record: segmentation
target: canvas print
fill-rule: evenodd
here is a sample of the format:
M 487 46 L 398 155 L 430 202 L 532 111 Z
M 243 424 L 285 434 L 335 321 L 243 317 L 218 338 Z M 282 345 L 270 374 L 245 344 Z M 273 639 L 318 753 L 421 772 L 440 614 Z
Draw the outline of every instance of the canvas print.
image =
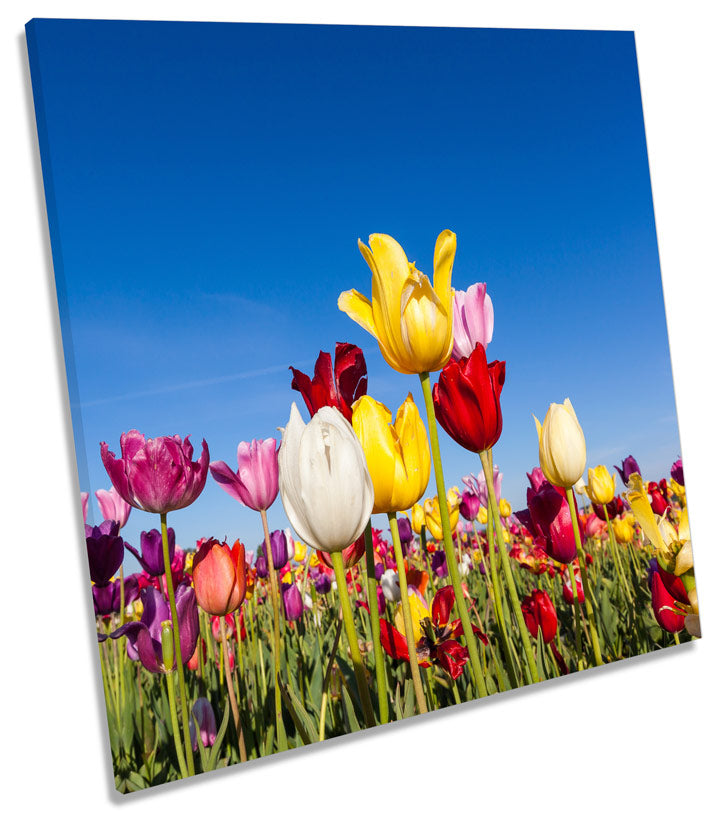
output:
M 124 794 L 423 714 L 497 694 L 690 641 L 701 633 L 658 258 L 634 39 L 631 32 L 34 20 L 26 28 L 75 444 L 92 600 L 97 630 L 98 684 L 103 686 L 116 788 Z

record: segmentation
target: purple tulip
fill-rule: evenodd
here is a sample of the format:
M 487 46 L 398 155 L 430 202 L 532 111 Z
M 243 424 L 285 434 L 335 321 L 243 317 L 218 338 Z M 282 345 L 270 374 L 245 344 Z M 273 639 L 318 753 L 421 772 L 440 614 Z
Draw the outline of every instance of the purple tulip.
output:
M 378 609 L 381 616 L 385 613 L 387 605 L 386 599 L 382 588 L 379 584 L 376 589 L 378 604 Z
M 85 524 L 86 542 L 91 579 L 97 586 L 106 586 L 122 564 L 124 553 L 124 542 L 118 535 L 119 527 L 115 521 L 105 520 L 100 526 L 94 527 Z
M 200 740 L 205 747 L 209 747 L 213 745 L 217 736 L 217 728 L 215 715 L 211 703 L 204 697 L 199 697 L 193 705 L 191 710 L 190 729 L 190 734 L 193 751 L 198 749 L 196 722 L 199 728 L 200 736 Z
M 258 578 L 267 578 L 269 574 L 269 570 L 267 558 L 266 559 L 264 544 L 262 544 L 256 549 L 255 558 L 255 567 Z
M 411 525 L 409 519 L 403 515 L 397 517 L 397 522 L 400 542 L 405 546 L 413 541 L 414 537 Z
M 431 569 L 438 578 L 444 578 L 448 576 L 448 569 L 446 556 L 444 551 L 437 551 L 433 553 L 431 561 Z
M 630 455 L 622 461 L 622 468 L 616 465 L 614 466 L 626 487 L 628 485 L 630 476 L 635 472 L 641 476 L 641 472 L 637 462 L 633 456 Z
M 103 616 L 120 612 L 120 578 L 104 586 L 93 585 L 92 589 L 94 606 L 96 616 Z M 139 574 L 131 574 L 124 578 L 124 593 L 126 606 L 138 599 L 140 594 L 138 578 Z
M 468 521 L 474 521 L 480 509 L 480 500 L 476 494 L 469 491 L 463 493 L 459 509 L 461 515 Z
M 319 572 L 317 576 L 314 580 L 315 589 L 318 594 L 325 595 L 331 590 L 332 582 L 329 575 L 323 572 Z
M 81 503 L 84 523 L 88 522 L 87 521 L 88 505 L 89 493 L 87 492 L 81 492 Z
M 241 441 L 237 451 L 238 469 L 236 473 L 223 461 L 212 462 L 209 466 L 212 477 L 224 490 L 234 498 L 255 511 L 267 510 L 276 499 L 278 492 L 278 468 L 277 443 L 275 439 L 269 438 L 262 441 L 253 439 L 250 443 Z
M 147 573 L 155 578 L 164 574 L 164 562 L 161 531 L 154 529 L 147 532 L 143 531 L 140 536 L 141 554 L 132 546 L 126 543 L 125 547 L 133 554 Z M 175 557 L 175 534 L 173 528 L 169 527 L 167 531 L 168 537 L 169 553 L 171 566 Z
M 299 589 L 295 583 L 289 584 L 282 583 L 282 594 L 285 616 L 288 621 L 296 621 L 302 616 L 303 608 L 303 603 L 301 594 Z
M 294 551 L 294 546 L 290 535 L 289 530 L 274 530 L 270 535 L 273 563 L 275 570 L 278 571 L 286 565 Z M 269 569 L 265 549 L 265 543 L 258 545 L 256 552 L 256 558 L 255 567 L 259 577 L 264 578 L 268 576 Z
M 672 479 L 676 481 L 679 485 L 684 486 L 684 472 L 682 459 L 679 459 L 673 463 L 670 472 Z
M 121 627 L 109 635 L 113 640 L 127 635 L 127 653 L 131 660 L 139 660 L 146 669 L 153 673 L 167 672 L 171 670 L 163 665 L 161 638 L 163 621 L 171 621 L 170 607 L 163 594 L 153 587 L 146 587 L 140 594 L 143 610 L 140 621 L 134 621 Z M 199 619 L 194 590 L 189 585 L 181 584 L 176 591 L 176 598 L 182 662 L 185 665 L 194 653 L 199 633 Z M 108 635 L 98 634 L 98 639 L 101 643 Z M 173 669 L 177 665 L 174 660 Z
M 488 497 L 487 484 L 483 473 L 480 473 L 476 476 L 472 474 L 465 476 L 462 480 L 470 492 L 476 495 L 479 499 L 480 505 L 486 508 L 488 507 Z M 493 483 L 496 499 L 500 500 L 503 475 L 499 470 L 498 466 L 493 466 Z
M 201 456 L 198 461 L 193 461 L 193 448 L 187 436 L 183 442 L 179 435 L 148 439 L 135 429 L 120 437 L 121 458 L 117 459 L 106 443 L 101 442 L 101 458 L 113 485 L 121 497 L 132 506 L 148 512 L 162 514 L 188 506 L 196 500 L 205 486 L 209 462 L 208 444 L 203 439 Z
M 469 287 L 467 291 L 456 290 L 453 299 L 453 336 L 454 340 L 452 358 L 457 361 L 469 357 L 479 342 L 485 349 L 492 339 L 494 324 L 494 314 L 492 302 L 487 292 L 487 287 L 485 283 L 476 283 Z
M 119 528 L 123 528 L 127 522 L 132 507 L 120 496 L 114 486 L 109 490 L 100 489 L 95 492 L 103 519 L 110 520 L 114 520 L 118 522 Z
M 376 562 L 374 565 L 374 572 L 376 581 L 380 581 L 381 578 L 384 573 L 385 569 L 382 563 Z

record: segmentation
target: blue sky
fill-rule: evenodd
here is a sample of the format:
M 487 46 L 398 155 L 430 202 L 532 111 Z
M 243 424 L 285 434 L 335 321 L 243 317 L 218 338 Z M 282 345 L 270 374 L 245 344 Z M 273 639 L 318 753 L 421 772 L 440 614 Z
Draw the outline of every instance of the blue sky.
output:
M 495 335 L 487 357 L 507 360 L 503 432 L 494 456 L 505 476 L 504 494 L 517 509 L 525 506 L 526 473 L 539 461 L 532 412 L 542 418 L 550 403 L 571 397 L 588 442 L 588 465 L 613 464 L 632 452 L 647 478 L 660 478 L 680 453 L 633 33 L 39 20 L 28 29 L 81 487 L 92 491 L 110 485 L 98 455 L 103 439 L 118 453 L 120 432 L 136 427 L 149 436 L 178 433 L 209 444 L 211 457 L 233 463 L 238 441 L 278 435 L 294 399 L 308 417 L 299 394 L 291 390 L 289 365 L 311 372 L 317 353 L 345 340 L 363 346 L 369 368 L 369 392 L 395 411 L 410 390 L 421 403 L 418 379 L 393 372 L 383 361 L 375 341 L 336 308 L 337 294 L 351 287 L 370 294 L 370 273 L 356 246 L 373 231 L 393 234 L 420 269 L 430 274 L 435 237 L 447 227 L 459 236 L 453 283 L 458 289 L 485 280 L 495 308 Z M 252 549 L 262 540 L 259 516 L 235 503 L 211 480 L 195 505 L 170 515 L 180 545 L 188 549 L 200 536 L 239 537 Z M 441 435 L 448 484 L 480 468 L 479 460 Z M 124 537 L 135 544 L 140 531 L 158 525 L 154 517 L 133 510 Z M 279 499 L 269 514 L 273 529 L 287 524 Z

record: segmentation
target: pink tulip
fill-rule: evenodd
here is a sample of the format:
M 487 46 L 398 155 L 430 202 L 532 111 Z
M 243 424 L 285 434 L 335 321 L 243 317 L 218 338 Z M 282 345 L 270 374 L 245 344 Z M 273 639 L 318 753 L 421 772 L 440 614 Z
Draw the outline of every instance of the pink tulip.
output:
M 118 522 L 120 529 L 126 524 L 132 507 L 120 496 L 114 486 L 109 490 L 99 489 L 95 493 L 101 512 L 101 516 L 103 520 L 113 520 Z
M 89 492 L 81 492 L 81 503 L 84 523 L 87 523 L 88 502 L 89 496 Z
M 224 461 L 213 461 L 209 466 L 212 477 L 229 495 L 255 511 L 267 510 L 276 499 L 278 492 L 278 459 L 275 439 L 269 438 L 262 441 L 241 442 L 238 446 L 237 456 L 238 462 L 238 471 L 234 472 Z
M 453 330 L 454 342 L 452 354 L 452 358 L 457 361 L 469 357 L 479 342 L 485 349 L 493 337 L 494 317 L 493 306 L 490 298 L 487 294 L 487 287 L 485 283 L 475 283 L 467 291 L 455 290 L 453 304 Z
M 147 512 L 163 514 L 187 507 L 196 500 L 205 486 L 209 461 L 208 445 L 203 439 L 201 456 L 198 461 L 193 461 L 193 448 L 187 436 L 184 441 L 177 435 L 145 439 L 144 435 L 135 430 L 122 434 L 120 439 L 121 457 L 117 459 L 105 442 L 101 442 L 101 457 L 107 472 L 120 497 L 132 506 Z

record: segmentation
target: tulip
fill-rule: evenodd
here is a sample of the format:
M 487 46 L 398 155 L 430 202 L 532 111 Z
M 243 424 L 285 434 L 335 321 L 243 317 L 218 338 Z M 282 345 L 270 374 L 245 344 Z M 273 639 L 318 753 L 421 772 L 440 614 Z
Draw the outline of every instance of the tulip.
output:
M 104 616 L 120 612 L 120 589 L 121 580 L 119 578 L 103 586 L 93 585 L 92 589 L 94 608 L 96 616 Z M 123 582 L 124 590 L 124 602 L 127 607 L 139 598 L 140 590 L 137 574 L 131 574 L 124 578 Z
M 406 547 L 413 542 L 414 539 L 413 532 L 410 521 L 406 516 L 399 516 L 397 520 L 399 536 L 400 540 L 404 547 Z
M 549 482 L 556 487 L 571 488 L 584 473 L 586 462 L 586 448 L 583 432 L 569 398 L 562 404 L 551 403 L 542 425 L 535 416 L 535 420 L 539 442 L 539 454 L 542 471 Z
M 352 404 L 367 392 L 367 368 L 362 350 L 355 345 L 337 342 L 335 350 L 335 363 L 334 367 L 329 353 L 320 352 L 315 365 L 313 381 L 305 374 L 290 366 L 293 374 L 291 388 L 301 393 L 311 417 L 323 406 L 337 407 L 349 422 L 352 422 Z
M 630 476 L 635 473 L 641 475 L 639 466 L 636 460 L 633 456 L 630 455 L 622 461 L 622 467 L 614 466 L 626 487 L 629 485 Z
M 530 473 L 526 473 L 532 488 L 534 491 L 538 491 L 547 480 L 541 467 L 534 467 Z
M 394 570 L 388 570 L 380 577 L 380 582 L 383 594 L 386 600 L 397 603 L 401 598 L 401 594 L 398 575 Z
M 321 407 L 306 426 L 293 402 L 288 424 L 282 431 L 282 442 L 279 453 L 279 485 L 281 498 L 287 517 L 300 538 L 315 548 L 330 552 L 341 551 L 354 542 L 363 532 L 372 512 L 374 500 L 373 486 L 361 444 L 351 425 L 336 408 Z
M 561 563 L 569 563 L 576 557 L 577 547 L 572 522 L 572 515 L 567 498 L 556 488 L 545 482 L 539 490 L 535 491 L 530 487 L 527 492 L 528 509 L 537 534 L 540 535 L 539 544 L 553 559 Z
M 599 504 L 593 503 L 593 509 L 596 515 L 601 518 L 604 519 L 606 511 L 609 519 L 612 520 L 625 511 L 626 505 L 621 496 L 616 496 L 603 506 Z
M 594 469 L 590 468 L 588 471 L 588 482 L 586 486 L 586 493 L 593 504 L 602 505 L 610 503 L 613 499 L 615 491 L 615 474 L 611 475 L 606 466 L 600 465 Z
M 571 604 L 573 603 L 572 581 L 569 575 L 569 571 L 566 570 L 567 580 L 564 579 L 562 590 L 563 597 L 566 603 Z M 585 595 L 582 581 L 581 574 L 577 569 L 574 569 L 578 601 L 582 605 L 585 601 Z
M 300 541 L 296 541 L 294 545 L 294 549 L 293 558 L 297 563 L 303 563 L 306 558 L 308 549 L 306 545 Z
M 144 570 L 153 577 L 158 577 L 164 574 L 164 567 L 162 538 L 160 530 L 153 529 L 148 532 L 143 531 L 140 536 L 141 554 L 129 544 L 125 544 L 126 548 L 134 555 Z M 167 530 L 171 565 L 175 558 L 175 532 L 170 526 Z
M 544 642 L 549 643 L 554 639 L 558 624 L 556 611 L 551 599 L 545 590 L 536 589 L 523 599 L 521 608 L 526 625 L 533 638 L 537 638 L 540 629 Z
M 438 498 L 436 497 L 425 500 L 424 507 L 426 526 L 434 540 L 441 540 L 443 537 L 443 533 Z M 454 532 L 458 524 L 460 511 L 458 502 L 451 504 L 449 501 L 448 506 L 450 525 L 450 529 Z
M 468 491 L 463 493 L 461 502 L 459 506 L 459 511 L 465 520 L 472 521 L 476 519 L 480 509 L 480 499 L 473 493 Z
M 488 504 L 488 487 L 485 478 L 484 473 L 482 471 L 476 476 L 472 474 L 463 477 L 463 483 L 468 487 L 469 491 L 475 493 L 479 499 L 481 507 L 487 508 Z M 499 466 L 493 465 L 493 487 L 496 499 L 501 496 L 503 474 L 499 472 Z M 545 480 L 543 476 L 542 480 Z
M 314 580 L 315 589 L 318 594 L 325 595 L 331 590 L 332 584 L 330 576 L 325 573 L 319 573 Z
M 276 441 L 273 437 L 261 441 L 254 439 L 250 442 L 240 442 L 237 449 L 238 471 L 234 471 L 224 461 L 215 461 L 209 464 L 210 473 L 216 482 L 232 497 L 255 511 L 267 510 L 276 499 L 278 491 L 278 469 Z
M 194 751 L 198 749 L 196 722 L 199 729 L 200 740 L 205 747 L 209 747 L 213 745 L 217 736 L 216 718 L 211 703 L 204 697 L 199 697 L 193 705 L 191 711 L 193 719 L 191 719 L 190 730 L 192 746 Z
M 292 622 L 297 620 L 302 616 L 303 608 L 303 603 L 300 591 L 295 583 L 288 584 L 282 583 L 282 593 L 285 616 L 288 621 Z
M 100 489 L 95 492 L 103 519 L 108 520 L 114 520 L 118 522 L 120 529 L 126 524 L 132 507 L 120 496 L 114 486 L 108 490 Z
M 422 505 L 416 502 L 411 509 L 411 525 L 413 530 L 416 534 L 420 535 L 426 524 L 425 519 L 424 509 Z
M 446 229 L 439 235 L 435 246 L 433 283 L 408 260 L 402 248 L 396 240 L 385 234 L 371 234 L 369 248 L 359 241 L 359 248 L 372 272 L 372 301 L 355 290 L 342 292 L 338 300 L 338 307 L 378 340 L 380 350 L 386 362 L 396 371 L 407 374 L 419 374 L 439 370 L 447 363 L 453 349 L 453 298 L 451 286 L 451 276 L 456 247 L 456 235 Z
M 628 515 L 621 518 L 617 517 L 612 520 L 613 531 L 617 541 L 621 543 L 631 543 L 634 537 L 634 518 Z
M 651 506 L 655 514 L 662 516 L 667 508 L 669 508 L 670 504 L 664 496 L 657 482 L 650 482 L 647 486 L 647 491 L 650 498 Z
M 209 614 L 217 616 L 224 616 L 236 610 L 242 603 L 245 597 L 246 582 L 245 575 L 245 546 L 236 540 L 231 550 L 226 542 L 221 543 L 213 537 L 203 543 L 193 559 L 192 576 L 198 605 Z
M 470 357 L 447 363 L 440 374 L 438 382 L 434 385 L 432 394 L 437 420 L 446 432 L 459 444 L 470 451 L 478 452 L 490 449 L 498 440 L 502 431 L 502 415 L 500 405 L 500 396 L 505 379 L 505 362 L 494 361 L 488 365 L 484 347 L 478 343 Z
M 203 440 L 201 456 L 198 461 L 192 461 L 193 449 L 187 436 L 183 442 L 179 436 L 166 436 L 148 440 L 135 429 L 120 437 L 121 458 L 117 459 L 106 443 L 101 442 L 101 457 L 106 470 L 120 497 L 132 506 L 148 512 L 164 514 L 170 511 L 185 508 L 195 501 L 205 486 L 209 462 L 208 444 Z
M 126 624 L 109 635 L 113 640 L 127 635 L 127 653 L 131 660 L 139 660 L 146 669 L 152 673 L 167 673 L 177 665 L 173 659 L 173 666 L 164 663 L 161 637 L 164 623 L 170 620 L 170 607 L 162 593 L 150 586 L 140 593 L 143 611 L 140 621 L 134 621 Z M 177 590 L 176 597 L 179 628 L 179 639 L 182 663 L 187 663 L 194 653 L 199 633 L 199 619 L 194 590 L 183 583 Z M 98 634 L 98 640 L 102 641 L 108 635 Z
M 343 566 L 346 570 L 357 564 L 365 554 L 365 550 L 364 533 L 352 544 L 342 551 Z M 322 564 L 331 569 L 333 568 L 332 558 L 331 555 L 321 550 L 317 550 L 315 553 Z
M 494 322 L 494 314 L 492 302 L 487 292 L 487 285 L 483 283 L 477 283 L 470 286 L 467 291 L 458 290 L 454 291 L 453 300 L 453 343 L 452 358 L 456 360 L 469 357 L 479 342 L 485 349 L 492 339 Z
M 574 484 L 573 488 L 576 494 L 585 495 L 587 496 L 587 487 L 582 477 Z M 613 477 L 613 486 L 614 484 L 614 475 Z
M 374 490 L 374 502 L 373 513 L 397 512 L 411 508 L 422 496 L 428 484 L 431 464 L 429 445 L 424 425 L 410 393 L 399 409 L 393 425 L 391 411 L 384 405 L 369 396 L 363 396 L 353 406 L 352 425 L 364 451 Z
M 449 573 L 447 563 L 447 559 L 444 551 L 437 551 L 433 553 L 431 560 L 431 568 L 434 574 L 440 579 L 447 577 Z
M 100 526 L 94 527 L 85 524 L 86 543 L 91 579 L 93 583 L 99 586 L 107 585 L 112 577 L 122 565 L 125 545 L 123 539 L 118 536 L 119 526 L 116 521 L 106 520 Z
M 88 492 L 81 492 L 81 503 L 83 518 L 84 523 L 87 523 L 88 504 L 89 494 Z
M 512 508 L 510 503 L 505 499 L 500 498 L 498 506 L 500 517 L 508 519 L 512 513 Z
M 679 459 L 673 463 L 671 467 L 670 472 L 672 480 L 678 484 L 683 487 L 685 486 L 684 481 L 684 472 L 682 459 Z

